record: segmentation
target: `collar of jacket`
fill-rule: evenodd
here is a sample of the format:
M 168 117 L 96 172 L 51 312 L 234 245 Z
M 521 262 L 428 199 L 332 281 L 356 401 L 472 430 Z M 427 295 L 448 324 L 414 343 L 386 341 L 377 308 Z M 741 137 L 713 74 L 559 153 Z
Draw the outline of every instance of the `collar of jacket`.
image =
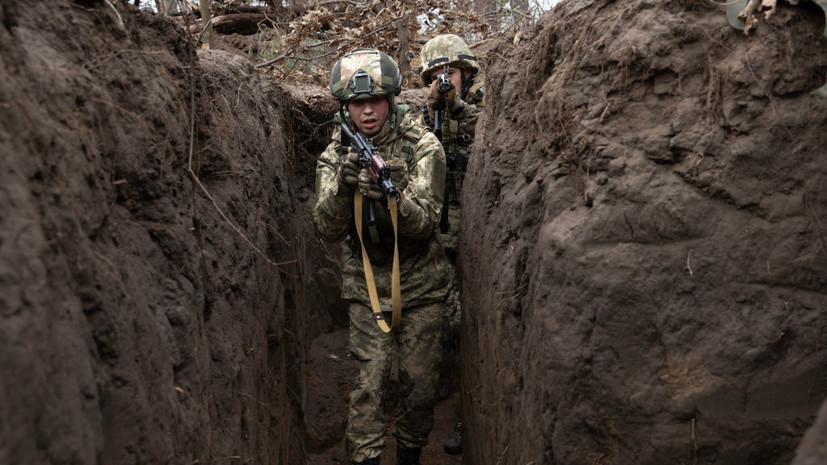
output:
M 411 124 L 410 118 L 405 118 L 409 110 L 409 105 L 399 104 L 393 106 L 388 118 L 379 133 L 373 137 L 373 141 L 376 146 L 391 143 L 403 135 Z
M 394 104 L 389 112 L 389 116 L 378 134 L 372 138 L 374 145 L 378 145 L 392 142 L 405 133 L 413 122 L 409 117 L 407 121 L 405 118 L 409 110 L 409 106 L 404 104 Z M 344 107 L 341 112 L 337 112 L 334 117 L 334 124 L 333 140 L 341 142 L 341 131 L 339 124 L 343 117 L 350 128 L 355 129 L 350 114 Z

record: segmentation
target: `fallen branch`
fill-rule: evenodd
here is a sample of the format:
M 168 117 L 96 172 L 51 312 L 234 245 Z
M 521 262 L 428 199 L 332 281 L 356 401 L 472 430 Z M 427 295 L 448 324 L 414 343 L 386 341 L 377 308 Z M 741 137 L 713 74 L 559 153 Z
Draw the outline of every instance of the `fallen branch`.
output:
M 254 65 L 254 68 L 257 69 L 268 66 L 272 65 L 280 61 L 287 59 L 302 61 L 312 61 L 317 59 L 322 58 L 336 54 L 339 51 L 335 50 L 334 51 L 326 53 L 320 55 L 316 55 L 308 58 L 306 57 L 294 56 L 290 55 L 294 52 L 290 51 L 273 59 Z
M 264 13 L 238 13 L 236 14 L 227 14 L 214 17 L 212 21 L 212 26 L 216 32 L 226 35 L 236 33 L 243 35 L 251 35 L 259 32 L 259 24 L 268 18 Z
M 114 11 L 117 21 L 118 27 L 123 31 L 125 31 L 125 27 L 122 19 L 121 16 L 116 8 L 110 1 L 111 0 L 105 0 L 105 3 Z

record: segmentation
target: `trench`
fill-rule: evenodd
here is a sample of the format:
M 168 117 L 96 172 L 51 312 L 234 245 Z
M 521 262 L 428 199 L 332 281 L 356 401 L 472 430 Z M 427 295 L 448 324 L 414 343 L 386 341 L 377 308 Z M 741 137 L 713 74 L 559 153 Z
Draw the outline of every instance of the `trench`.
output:
M 827 294 L 823 218 L 827 217 L 824 102 L 809 92 L 827 72 L 822 13 L 813 5 L 778 9 L 777 24 L 749 37 L 729 30 L 716 4 L 686 2 L 569 0 L 557 8 L 522 40 L 490 41 L 487 48 L 486 115 L 466 186 L 459 270 L 464 312 L 456 331 L 462 353 L 447 352 L 436 421 L 423 464 L 700 463 L 803 465 L 822 463 L 825 432 L 825 298 Z M 343 425 L 355 362 L 348 356 L 346 307 L 339 297 L 338 248 L 316 238 L 311 221 L 316 157 L 326 144 L 336 103 L 324 88 L 291 84 L 262 75 L 245 56 L 218 50 L 196 52 L 176 22 L 118 4 L 119 22 L 108 2 L 60 0 L 36 3 L 6 0 L 0 9 L 0 303 L 0 464 L 344 464 Z M 463 457 L 446 456 L 441 449 L 462 404 L 470 441 Z M 392 423 L 398 384 L 392 379 L 387 414 Z M 392 438 L 382 464 L 393 464 Z M 415 89 L 399 99 L 422 101 Z

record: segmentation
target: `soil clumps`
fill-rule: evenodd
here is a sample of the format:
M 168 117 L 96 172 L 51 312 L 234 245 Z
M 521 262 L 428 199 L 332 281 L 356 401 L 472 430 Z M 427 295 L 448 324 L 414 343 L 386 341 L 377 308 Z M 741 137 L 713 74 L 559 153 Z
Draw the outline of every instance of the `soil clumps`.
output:
M 657 464 L 668 463 L 787 464 L 825 397 L 827 356 L 820 347 L 827 334 L 827 254 L 824 219 L 827 215 L 826 102 L 812 93 L 827 77 L 823 13 L 812 4 L 782 5 L 774 19 L 747 36 L 727 26 L 723 9 L 710 2 L 602 1 L 572 0 L 555 7 L 521 45 L 503 44 L 488 53 L 485 114 L 466 180 L 460 244 L 463 298 L 462 367 L 464 424 L 473 440 L 466 453 L 468 463 L 544 463 Z

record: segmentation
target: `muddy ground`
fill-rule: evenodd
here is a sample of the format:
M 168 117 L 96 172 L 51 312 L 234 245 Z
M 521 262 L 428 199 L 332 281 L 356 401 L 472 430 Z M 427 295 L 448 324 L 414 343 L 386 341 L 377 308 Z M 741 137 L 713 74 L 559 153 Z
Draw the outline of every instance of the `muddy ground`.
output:
M 424 451 L 423 464 L 820 464 L 827 460 L 827 411 L 818 412 L 827 394 L 827 240 L 824 221 L 827 216 L 827 102 L 809 93 L 827 80 L 824 14 L 810 2 L 794 7 L 782 2 L 773 20 L 746 36 L 727 26 L 722 7 L 709 2 L 566 0 L 516 40 L 511 36 L 476 47 L 486 71 L 486 108 L 466 183 L 459 260 L 463 304 L 460 356 L 449 352 L 431 445 Z M 316 154 L 325 146 L 336 104 L 323 87 L 273 80 L 235 50 L 196 51 L 181 24 L 116 2 L 95 0 L 5 1 L 0 5 L 0 349 L 0 464 L 344 464 L 342 439 L 347 393 L 356 368 L 347 351 L 345 307 L 338 296 L 338 247 L 316 239 L 310 220 Z M 469 440 L 463 458 L 444 455 L 439 447 L 452 428 L 459 404 Z M 400 99 L 421 103 L 421 91 L 409 90 Z

